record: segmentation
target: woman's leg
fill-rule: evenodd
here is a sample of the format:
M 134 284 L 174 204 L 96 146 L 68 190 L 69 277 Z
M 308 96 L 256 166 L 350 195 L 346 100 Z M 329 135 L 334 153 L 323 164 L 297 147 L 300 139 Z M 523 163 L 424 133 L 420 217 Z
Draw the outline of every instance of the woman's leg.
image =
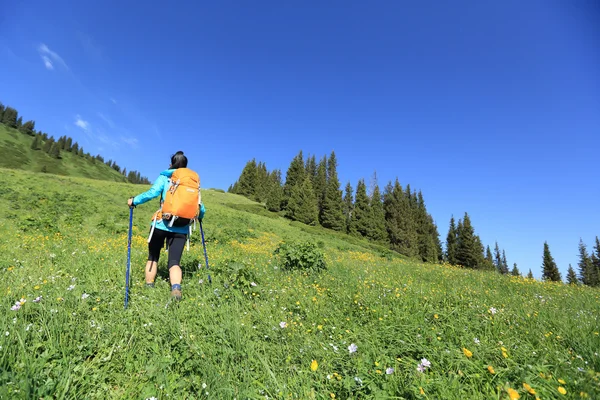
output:
M 145 269 L 145 281 L 148 286 L 153 286 L 156 277 L 158 266 L 158 262 L 160 257 L 160 253 L 164 245 L 166 235 L 166 232 L 159 229 L 155 229 L 153 233 L 150 241 L 148 245 L 149 254 Z
M 170 280 L 172 291 L 171 295 L 178 300 L 181 298 L 181 293 L 182 271 L 180 267 L 180 263 L 187 238 L 186 234 L 171 233 L 167 239 L 169 248 L 169 258 L 168 263 Z
M 154 261 L 148 260 L 146 264 L 145 271 L 145 282 L 148 284 L 153 284 L 155 280 L 157 272 L 157 261 Z

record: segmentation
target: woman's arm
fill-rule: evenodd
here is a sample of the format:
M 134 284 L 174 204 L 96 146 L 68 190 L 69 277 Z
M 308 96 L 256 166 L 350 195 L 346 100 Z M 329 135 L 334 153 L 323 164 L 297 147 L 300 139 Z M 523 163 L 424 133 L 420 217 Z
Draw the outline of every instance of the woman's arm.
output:
M 133 205 L 136 206 L 144 203 L 157 197 L 162 194 L 165 185 L 168 179 L 166 176 L 160 175 L 152 186 L 149 190 L 134 197 L 133 200 Z

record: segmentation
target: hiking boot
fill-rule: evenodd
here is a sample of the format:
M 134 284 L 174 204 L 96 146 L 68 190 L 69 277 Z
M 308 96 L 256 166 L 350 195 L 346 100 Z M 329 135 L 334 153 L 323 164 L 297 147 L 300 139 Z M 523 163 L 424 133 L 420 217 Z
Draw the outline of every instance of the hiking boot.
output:
M 155 286 L 154 282 L 150 283 L 147 282 L 145 285 L 146 288 L 154 288 Z
M 181 290 L 179 289 L 172 289 L 171 291 L 171 295 L 172 299 L 177 301 L 181 300 L 182 296 Z

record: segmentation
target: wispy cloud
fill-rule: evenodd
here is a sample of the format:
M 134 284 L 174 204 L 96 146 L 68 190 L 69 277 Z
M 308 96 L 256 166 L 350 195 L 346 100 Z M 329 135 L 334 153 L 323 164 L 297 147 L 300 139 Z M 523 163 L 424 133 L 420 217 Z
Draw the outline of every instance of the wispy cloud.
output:
M 121 136 L 121 141 L 127 144 L 133 148 L 137 148 L 138 143 L 138 139 L 133 137 L 127 137 Z
M 117 104 L 117 101 L 113 98 L 111 96 L 110 100 L 113 104 Z
M 88 121 L 82 119 L 80 115 L 77 115 L 74 124 L 79 127 L 83 129 L 84 131 L 89 132 L 90 130 L 90 125 Z
M 80 115 L 76 115 L 74 125 L 80 128 L 85 132 L 86 136 L 92 140 L 100 143 L 105 146 L 111 147 L 117 149 L 123 146 L 122 143 L 126 144 L 133 149 L 137 149 L 140 141 L 132 135 L 128 130 L 118 126 L 108 117 L 99 112 L 97 114 L 110 128 L 114 132 L 107 133 L 100 127 L 94 126 L 89 122 L 81 117 Z M 118 135 L 119 139 L 115 139 Z
M 98 139 L 101 143 L 108 145 L 114 148 L 118 148 L 119 147 L 119 143 L 108 136 L 102 131 L 101 130 L 97 130 L 94 135 L 94 137 Z
M 38 51 L 43 62 L 45 66 L 48 70 L 54 70 L 56 64 L 67 70 L 69 70 L 69 68 L 65 61 L 55 52 L 50 49 L 46 44 L 43 43 L 38 46 Z
M 112 120 L 103 114 L 99 112 L 97 114 L 111 129 L 115 129 L 116 126 Z
M 93 60 L 98 62 L 102 61 L 104 57 L 103 52 L 103 48 L 94 43 L 93 39 L 88 35 L 82 32 L 77 32 L 77 37 L 81 44 L 84 50 Z

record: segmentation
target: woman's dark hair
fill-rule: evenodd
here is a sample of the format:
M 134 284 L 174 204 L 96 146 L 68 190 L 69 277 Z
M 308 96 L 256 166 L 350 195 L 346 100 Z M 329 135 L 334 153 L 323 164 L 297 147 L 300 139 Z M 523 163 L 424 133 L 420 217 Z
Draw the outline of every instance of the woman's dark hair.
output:
M 182 151 L 178 151 L 178 152 L 171 156 L 171 169 L 184 168 L 186 168 L 188 162 L 187 158 Z

